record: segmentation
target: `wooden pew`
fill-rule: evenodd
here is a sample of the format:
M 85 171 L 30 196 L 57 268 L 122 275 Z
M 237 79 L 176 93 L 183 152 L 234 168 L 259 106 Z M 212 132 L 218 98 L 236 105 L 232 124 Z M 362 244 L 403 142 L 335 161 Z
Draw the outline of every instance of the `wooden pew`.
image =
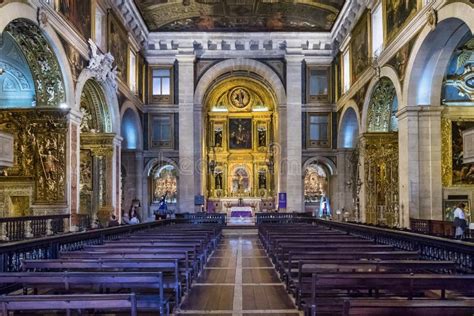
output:
M 22 312 L 29 311 L 27 312 L 39 311 L 43 312 L 48 311 L 66 311 L 68 315 L 73 310 L 81 311 L 86 310 L 99 310 L 106 311 L 129 310 L 131 316 L 137 316 L 137 305 L 136 296 L 133 292 L 129 294 L 77 294 L 55 295 L 18 295 L 0 296 L 0 302 L 1 316 L 8 316 L 10 312 L 20 311 Z
M 386 300 L 346 300 L 344 304 L 343 311 L 343 316 L 388 316 L 393 315 L 428 316 L 461 316 L 463 315 L 470 316 L 474 314 L 474 300 L 470 299 L 465 300 Z
M 22 270 L 25 272 L 50 272 L 57 271 L 64 272 L 68 271 L 77 272 L 91 271 L 98 272 L 112 272 L 116 271 L 127 272 L 137 271 L 154 272 L 161 272 L 163 276 L 163 286 L 165 290 L 170 289 L 174 291 L 175 295 L 175 301 L 178 305 L 182 296 L 179 263 L 179 259 L 166 259 L 147 261 L 124 259 L 93 260 L 89 259 L 85 260 L 72 260 L 50 259 L 48 260 L 22 260 Z M 185 285 L 189 290 L 186 278 L 184 280 Z
M 336 261 L 349 260 L 387 260 L 418 259 L 420 255 L 418 252 L 406 251 L 307 251 L 289 251 L 287 257 L 283 257 L 278 264 L 279 270 L 285 282 L 289 279 L 293 269 L 298 269 L 299 262 L 310 263 L 316 260 L 323 260 L 329 262 L 336 260 Z
M 0 284 L 22 284 L 24 289 L 35 289 L 64 290 L 69 292 L 72 290 L 87 287 L 87 291 L 93 291 L 97 287 L 104 289 L 112 289 L 116 290 L 131 289 L 136 293 L 137 305 L 137 309 L 150 309 L 159 310 L 161 315 L 169 315 L 169 303 L 164 294 L 163 277 L 161 272 L 12 272 L 8 273 L 0 273 Z M 142 294 L 136 291 L 144 289 L 148 290 L 152 289 L 156 291 L 156 295 Z
M 199 272 L 198 269 L 197 264 L 189 260 L 188 253 L 179 251 L 171 251 L 163 252 L 146 253 L 136 252 L 131 253 L 123 252 L 101 252 L 97 251 L 89 252 L 84 251 L 62 252 L 60 256 L 60 260 L 103 260 L 122 260 L 137 261 L 156 260 L 177 259 L 184 264 L 180 265 L 185 267 L 179 269 L 185 275 L 186 281 L 186 291 L 189 290 L 193 277 L 197 276 Z

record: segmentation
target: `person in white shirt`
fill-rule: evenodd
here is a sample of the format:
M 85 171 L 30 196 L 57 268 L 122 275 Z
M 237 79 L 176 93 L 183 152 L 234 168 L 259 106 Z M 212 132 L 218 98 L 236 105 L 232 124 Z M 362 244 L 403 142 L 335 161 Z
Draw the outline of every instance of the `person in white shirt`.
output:
M 464 212 L 465 204 L 461 202 L 457 206 L 454 211 L 454 226 L 456 227 L 455 236 L 456 239 L 462 239 L 464 235 L 464 230 L 466 229 L 467 225 Z

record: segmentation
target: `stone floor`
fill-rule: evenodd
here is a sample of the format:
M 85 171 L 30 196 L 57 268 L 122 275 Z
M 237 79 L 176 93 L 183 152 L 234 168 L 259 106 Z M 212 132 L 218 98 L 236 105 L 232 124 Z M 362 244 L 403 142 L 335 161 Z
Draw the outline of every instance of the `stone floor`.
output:
M 247 316 L 268 314 L 269 315 L 296 316 L 301 314 L 296 308 L 292 300 L 281 283 L 271 262 L 267 256 L 258 239 L 256 229 L 225 229 L 224 238 L 209 260 L 203 272 L 194 284 L 189 294 L 176 312 L 177 315 L 243 315 Z

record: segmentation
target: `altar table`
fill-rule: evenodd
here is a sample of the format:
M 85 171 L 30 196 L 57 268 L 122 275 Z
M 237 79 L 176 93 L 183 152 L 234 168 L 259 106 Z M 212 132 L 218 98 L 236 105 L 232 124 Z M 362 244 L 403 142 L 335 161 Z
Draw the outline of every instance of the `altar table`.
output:
M 236 206 L 230 208 L 231 212 L 231 217 L 253 217 L 252 212 L 252 208 L 247 206 Z

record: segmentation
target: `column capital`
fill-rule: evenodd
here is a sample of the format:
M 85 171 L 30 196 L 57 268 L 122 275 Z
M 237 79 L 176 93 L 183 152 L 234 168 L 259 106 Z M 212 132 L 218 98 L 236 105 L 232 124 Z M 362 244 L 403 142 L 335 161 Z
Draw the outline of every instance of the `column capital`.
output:
M 304 55 L 303 55 L 299 53 L 291 53 L 287 51 L 285 55 L 285 59 L 287 63 L 287 65 L 290 64 L 301 64 L 304 59 Z
M 178 62 L 178 64 L 184 64 L 189 63 L 193 64 L 196 58 L 197 57 L 193 54 L 195 53 L 182 53 L 184 54 L 180 54 L 176 55 L 176 59 Z

